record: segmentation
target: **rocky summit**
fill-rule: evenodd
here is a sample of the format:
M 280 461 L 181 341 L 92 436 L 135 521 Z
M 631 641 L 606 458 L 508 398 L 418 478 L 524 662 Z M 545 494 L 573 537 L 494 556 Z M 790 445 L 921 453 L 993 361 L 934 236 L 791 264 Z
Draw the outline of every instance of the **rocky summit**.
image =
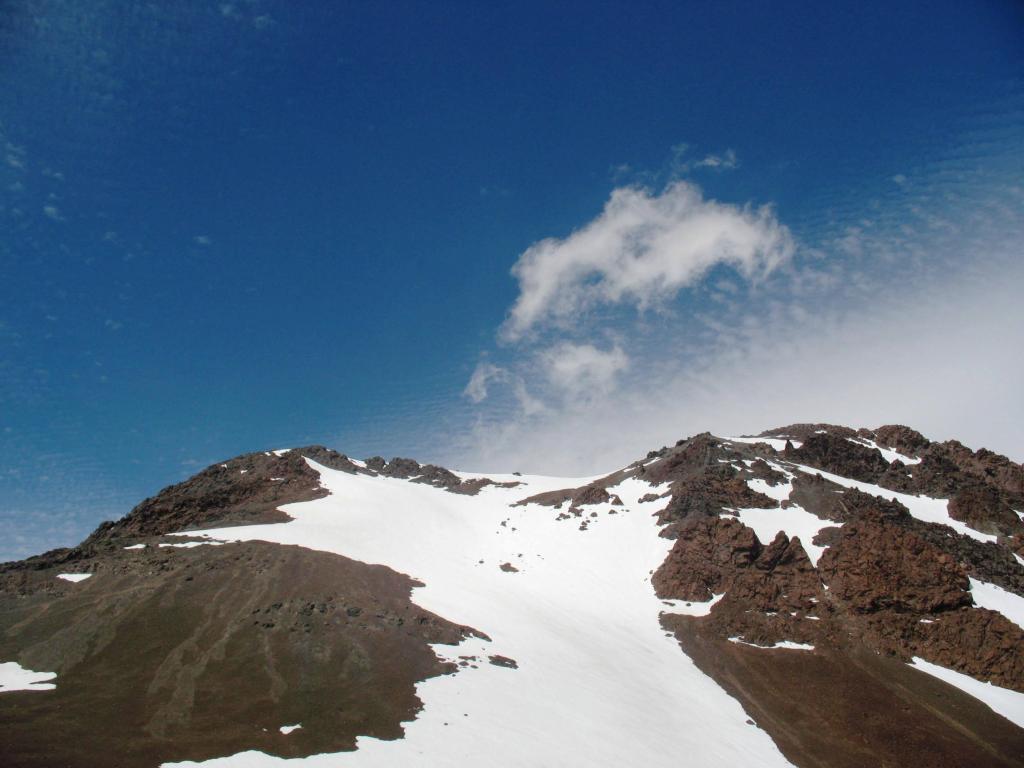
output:
M 0 566 L 0 765 L 35 766 L 309 766 L 835 766 L 1024 766 L 1024 465 L 954 441 L 934 442 L 905 425 L 860 429 L 824 424 L 796 424 L 745 437 L 691 436 L 607 475 L 586 478 L 464 473 L 404 458 L 356 460 L 321 446 L 248 454 L 215 465 L 141 503 L 121 520 L 104 523 L 80 545 Z

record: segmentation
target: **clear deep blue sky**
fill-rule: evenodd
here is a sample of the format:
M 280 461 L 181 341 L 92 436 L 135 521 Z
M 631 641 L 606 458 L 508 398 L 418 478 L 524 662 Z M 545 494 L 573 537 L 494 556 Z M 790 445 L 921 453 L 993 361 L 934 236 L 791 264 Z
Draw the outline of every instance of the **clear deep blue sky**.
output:
M 1022 10 L 1016 2 L 417 3 L 143 2 L 13 0 L 0 5 L 0 129 L 7 159 L 0 169 L 0 519 L 11 532 L 0 559 L 75 541 L 102 518 L 119 516 L 141 498 L 215 460 L 256 449 L 325 441 L 354 454 L 426 452 L 421 426 L 454 403 L 517 293 L 508 269 L 523 250 L 542 237 L 565 234 L 597 214 L 621 171 L 658 174 L 681 142 L 700 155 L 733 149 L 742 171 L 702 178 L 705 194 L 731 203 L 770 203 L 797 234 L 819 227 L 832 209 L 928 159 L 981 114 L 1021 94 Z

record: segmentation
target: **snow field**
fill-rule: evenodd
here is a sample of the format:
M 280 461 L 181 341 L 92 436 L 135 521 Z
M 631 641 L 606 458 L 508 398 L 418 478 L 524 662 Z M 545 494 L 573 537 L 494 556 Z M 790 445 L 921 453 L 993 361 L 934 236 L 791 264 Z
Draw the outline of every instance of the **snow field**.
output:
M 624 506 L 586 506 L 583 517 L 557 521 L 560 510 L 534 505 L 511 507 L 512 502 L 545 491 L 579 486 L 588 480 L 513 476 L 524 485 L 510 489 L 486 487 L 476 496 L 462 496 L 408 481 L 338 472 L 310 462 L 331 494 L 327 498 L 285 506 L 293 522 L 204 532 L 213 537 L 263 540 L 333 552 L 364 562 L 385 564 L 425 583 L 412 594 L 415 603 L 449 620 L 474 627 L 492 638 L 492 642 L 470 637 L 457 647 L 434 646 L 441 657 L 478 656 L 481 664 L 420 683 L 417 690 L 425 708 L 406 728 L 405 738 L 389 742 L 361 737 L 356 752 L 314 756 L 297 761 L 309 766 L 486 765 L 499 766 L 677 766 L 682 761 L 701 766 L 789 766 L 767 734 L 750 723 L 739 704 L 698 670 L 658 623 L 665 606 L 654 594 L 649 575 L 661 564 L 673 542 L 661 537 L 650 506 L 637 503 L 652 487 L 631 477 L 609 491 L 622 497 Z M 209 766 L 278 766 L 286 761 L 253 751 L 202 763 Z M 515 659 L 518 670 L 486 663 L 494 653 Z M 500 571 L 504 562 L 512 563 L 520 572 Z

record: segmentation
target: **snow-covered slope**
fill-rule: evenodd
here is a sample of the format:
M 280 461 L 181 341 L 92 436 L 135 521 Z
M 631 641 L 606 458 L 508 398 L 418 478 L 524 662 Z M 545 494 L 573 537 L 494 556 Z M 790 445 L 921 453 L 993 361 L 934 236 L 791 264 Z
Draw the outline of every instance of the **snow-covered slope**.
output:
M 789 766 L 767 734 L 752 723 L 739 704 L 692 664 L 658 622 L 665 605 L 656 598 L 649 579 L 670 548 L 648 507 L 637 502 L 652 486 L 630 477 L 610 490 L 621 497 L 624 506 L 587 506 L 587 530 L 579 530 L 580 519 L 557 520 L 557 511 L 541 505 L 509 506 L 521 498 L 548 491 L 585 485 L 590 479 L 523 476 L 515 488 L 486 487 L 476 496 L 463 496 L 393 478 L 349 474 L 312 463 L 330 496 L 285 507 L 293 522 L 202 532 L 213 540 L 257 539 L 333 552 L 370 563 L 384 564 L 423 581 L 412 597 L 423 608 L 486 633 L 492 640 L 472 639 L 458 647 L 436 646 L 438 652 L 451 658 L 473 657 L 457 674 L 428 680 L 418 687 L 424 711 L 406 726 L 405 738 L 395 741 L 360 740 L 357 752 L 308 757 L 301 762 L 312 766 L 485 765 L 508 766 L 679 765 L 680 755 L 696 766 Z M 271 766 L 284 760 L 250 752 L 203 763 L 212 766 Z M 492 654 L 515 660 L 517 669 L 487 663 Z

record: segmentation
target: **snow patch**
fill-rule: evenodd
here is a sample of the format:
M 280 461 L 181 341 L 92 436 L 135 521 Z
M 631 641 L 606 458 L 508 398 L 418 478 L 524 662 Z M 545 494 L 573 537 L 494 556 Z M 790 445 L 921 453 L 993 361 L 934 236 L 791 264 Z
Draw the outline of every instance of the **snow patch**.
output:
M 37 691 L 52 690 L 56 688 L 55 684 L 47 682 L 56 679 L 56 673 L 31 671 L 22 667 L 16 662 L 2 662 L 0 666 L 0 693 L 16 691 Z
M 135 550 L 144 549 L 146 545 L 143 543 L 139 543 L 141 544 L 137 544 L 124 547 L 125 550 Z
M 725 596 L 725 592 L 714 596 L 710 600 L 702 602 L 697 602 L 678 600 L 662 600 L 668 606 L 668 610 L 663 610 L 664 613 L 701 617 L 709 615 L 712 608 Z
M 214 546 L 222 545 L 228 542 L 219 540 L 210 539 L 202 541 L 191 541 L 180 543 L 160 543 L 159 548 L 192 548 L 205 545 Z M 184 536 L 192 536 L 199 535 L 195 532 L 175 532 L 167 535 Z
M 282 726 L 278 729 L 282 734 L 287 735 L 296 730 L 302 728 L 302 724 L 295 724 L 293 725 L 288 725 Z
M 752 444 L 761 443 L 765 443 L 769 445 L 777 451 L 781 451 L 785 449 L 786 439 L 759 437 L 730 437 L 723 440 L 726 442 Z M 798 448 L 802 446 L 802 441 L 790 440 L 790 442 L 794 448 Z
M 1024 694 L 977 680 L 972 677 L 926 661 L 915 656 L 910 666 L 935 677 L 957 688 L 985 704 L 992 710 L 1024 729 Z
M 865 438 L 858 437 L 856 438 L 847 438 L 850 442 L 874 449 L 879 451 L 887 462 L 891 464 L 893 460 L 898 460 L 906 465 L 913 465 L 921 462 L 921 458 L 913 458 L 899 453 L 891 449 L 880 446 L 872 440 Z
M 92 573 L 78 573 L 74 574 L 70 573 L 57 574 L 57 578 L 60 579 L 71 582 L 76 583 L 83 581 L 91 577 Z
M 792 490 L 792 485 L 790 482 L 771 485 L 765 480 L 757 478 L 753 479 L 747 481 L 747 485 L 754 491 L 780 502 L 788 500 Z
M 976 606 L 989 609 L 1000 613 L 1020 627 L 1024 629 L 1024 598 L 997 585 L 970 578 L 970 590 Z
M 798 643 L 786 640 L 778 642 L 772 645 L 765 646 L 747 642 L 740 637 L 730 637 L 729 641 L 735 643 L 761 649 L 787 649 L 796 650 L 813 651 L 815 647 L 812 645 Z
M 842 523 L 824 520 L 810 513 L 798 505 L 793 504 L 783 508 L 767 509 L 753 508 L 736 510 L 735 515 L 746 526 L 752 528 L 760 541 L 764 544 L 769 544 L 781 530 L 790 538 L 799 537 L 800 542 L 815 568 L 826 548 L 813 544 L 813 540 L 819 531 L 829 527 L 841 527 Z M 780 502 L 788 500 L 792 490 L 792 482 L 787 482 L 772 486 L 762 479 L 747 480 L 748 487 Z M 782 467 L 771 464 L 773 469 L 784 471 Z M 793 478 L 792 474 L 787 472 L 788 477 Z

